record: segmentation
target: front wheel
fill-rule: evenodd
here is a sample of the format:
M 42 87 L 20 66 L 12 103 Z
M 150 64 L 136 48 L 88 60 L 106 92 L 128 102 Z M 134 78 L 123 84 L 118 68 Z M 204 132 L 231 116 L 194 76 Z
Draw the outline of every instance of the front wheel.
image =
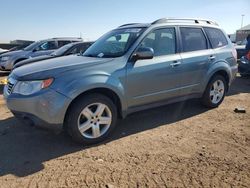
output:
M 202 98 L 202 103 L 206 106 L 212 108 L 218 107 L 222 102 L 225 96 L 226 91 L 227 87 L 225 78 L 224 77 L 220 75 L 217 75 L 213 77 L 208 84 Z
M 102 141 L 108 137 L 114 128 L 116 124 L 117 118 L 117 111 L 116 107 L 112 101 L 107 97 L 103 95 L 99 94 L 91 94 L 82 97 L 72 105 L 67 115 L 66 120 L 66 126 L 68 133 L 72 136 L 73 140 L 77 141 L 78 143 L 91 144 L 97 143 Z

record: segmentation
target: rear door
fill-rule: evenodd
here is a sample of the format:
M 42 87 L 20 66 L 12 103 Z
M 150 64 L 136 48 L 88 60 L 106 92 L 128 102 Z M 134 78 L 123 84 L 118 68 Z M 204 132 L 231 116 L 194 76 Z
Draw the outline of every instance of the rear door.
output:
M 210 63 L 215 61 L 215 57 L 213 49 L 211 49 L 209 42 L 204 32 L 203 28 L 199 27 L 180 27 L 179 30 L 180 40 L 181 46 L 181 50 L 182 66 L 181 64 L 182 72 L 181 79 L 182 95 L 186 95 L 195 93 L 199 93 L 201 89 L 201 84 L 205 78 L 206 72 Z

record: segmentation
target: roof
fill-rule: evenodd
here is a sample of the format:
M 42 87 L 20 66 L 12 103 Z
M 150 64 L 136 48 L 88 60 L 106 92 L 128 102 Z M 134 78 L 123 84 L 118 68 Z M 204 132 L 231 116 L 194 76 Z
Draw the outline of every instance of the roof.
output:
M 139 27 L 149 27 L 153 25 L 159 24 L 170 25 L 192 25 L 209 26 L 218 27 L 218 24 L 216 22 L 209 20 L 205 19 L 187 18 L 161 18 L 163 19 L 159 19 L 151 23 L 145 23 L 147 24 L 139 23 L 131 23 L 122 25 L 117 28 L 122 28 Z
M 250 24 L 247 25 L 239 29 L 240 31 L 245 30 L 250 30 Z

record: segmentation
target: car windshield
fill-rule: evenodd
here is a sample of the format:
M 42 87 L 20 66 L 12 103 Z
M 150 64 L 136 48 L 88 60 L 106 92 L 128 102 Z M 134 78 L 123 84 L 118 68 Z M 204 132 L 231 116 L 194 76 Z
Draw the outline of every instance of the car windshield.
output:
M 105 35 L 99 39 L 92 45 L 87 49 L 83 56 L 92 57 L 107 58 L 111 58 L 123 56 L 135 41 L 143 32 L 146 28 L 124 28 L 122 29 L 117 29 L 110 32 Z
M 71 43 L 66 45 L 65 45 L 55 51 L 50 55 L 54 56 L 58 56 L 63 54 L 64 53 L 76 43 Z
M 39 43 L 40 45 L 40 41 L 36 41 L 38 42 L 35 42 L 24 48 L 23 50 L 28 51 L 32 51 Z

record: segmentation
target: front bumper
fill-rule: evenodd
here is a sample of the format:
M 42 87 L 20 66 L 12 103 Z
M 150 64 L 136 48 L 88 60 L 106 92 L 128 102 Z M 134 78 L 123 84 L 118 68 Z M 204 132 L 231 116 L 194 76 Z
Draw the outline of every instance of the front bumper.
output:
M 61 128 L 63 124 L 66 111 L 69 105 L 71 100 L 65 96 L 57 92 L 52 89 L 45 89 L 35 94 L 28 96 L 24 96 L 19 94 L 11 93 L 9 96 L 7 93 L 7 86 L 5 86 L 4 91 L 4 97 L 6 101 L 7 106 L 14 115 L 20 119 L 26 120 L 33 124 L 40 126 L 54 128 Z

